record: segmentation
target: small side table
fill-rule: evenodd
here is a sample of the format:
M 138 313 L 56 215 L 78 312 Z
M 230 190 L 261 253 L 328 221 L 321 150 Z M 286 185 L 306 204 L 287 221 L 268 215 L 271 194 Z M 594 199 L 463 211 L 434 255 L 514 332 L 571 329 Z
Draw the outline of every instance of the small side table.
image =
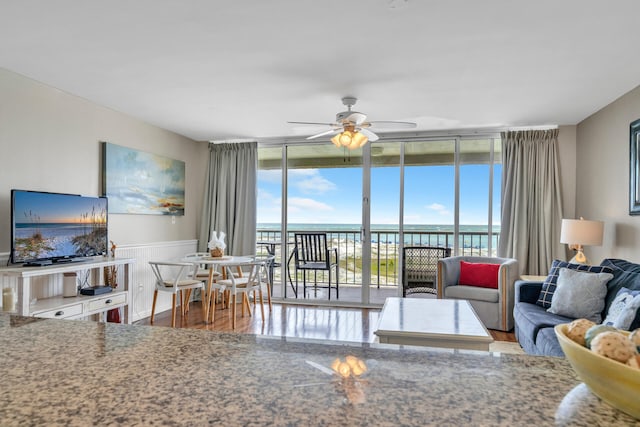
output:
M 529 275 L 521 275 L 521 280 L 527 281 L 538 282 L 544 282 L 547 276 Z

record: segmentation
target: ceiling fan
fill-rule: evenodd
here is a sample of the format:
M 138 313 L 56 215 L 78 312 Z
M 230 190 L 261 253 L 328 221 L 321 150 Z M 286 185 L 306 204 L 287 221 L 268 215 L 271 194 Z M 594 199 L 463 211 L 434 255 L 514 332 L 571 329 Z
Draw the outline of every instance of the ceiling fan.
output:
M 380 138 L 370 129 L 402 129 L 415 128 L 417 123 L 398 121 L 366 121 L 366 115 L 360 112 L 352 111 L 352 107 L 356 104 L 357 98 L 348 96 L 342 98 L 342 103 L 347 107 L 347 111 L 340 112 L 336 114 L 336 121 L 333 123 L 299 122 L 290 121 L 289 124 L 297 124 L 319 126 L 329 126 L 331 129 L 310 136 L 305 139 L 313 139 L 325 136 L 333 135 L 331 141 L 338 147 L 345 147 L 351 150 L 361 147 L 369 141 L 375 141 Z

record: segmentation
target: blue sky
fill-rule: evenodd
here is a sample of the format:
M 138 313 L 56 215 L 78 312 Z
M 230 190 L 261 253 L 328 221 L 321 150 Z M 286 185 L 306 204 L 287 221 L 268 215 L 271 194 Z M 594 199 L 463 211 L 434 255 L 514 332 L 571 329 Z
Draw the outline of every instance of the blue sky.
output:
M 106 211 L 107 201 L 105 198 L 90 197 L 82 197 L 74 195 L 51 193 L 23 191 L 15 191 L 14 197 L 15 223 L 26 223 L 37 222 L 41 224 L 46 223 L 65 223 L 80 222 L 83 214 L 91 214 L 94 210 L 96 214 L 100 214 L 102 210 Z
M 357 224 L 361 223 L 362 173 L 361 168 L 290 169 L 289 174 L 288 217 L 290 223 L 310 223 Z M 454 224 L 454 167 L 449 166 L 406 166 L 405 171 L 405 224 Z M 489 167 L 485 165 L 463 165 L 460 169 L 461 184 L 460 189 L 460 225 L 486 225 L 488 220 Z M 400 167 L 373 167 L 371 174 L 371 224 L 398 224 Z M 258 223 L 280 223 L 281 172 L 277 170 L 259 170 L 258 175 Z M 494 167 L 494 197 L 500 196 L 501 165 L 497 163 Z M 500 224 L 499 208 L 500 201 L 493 199 L 493 224 Z

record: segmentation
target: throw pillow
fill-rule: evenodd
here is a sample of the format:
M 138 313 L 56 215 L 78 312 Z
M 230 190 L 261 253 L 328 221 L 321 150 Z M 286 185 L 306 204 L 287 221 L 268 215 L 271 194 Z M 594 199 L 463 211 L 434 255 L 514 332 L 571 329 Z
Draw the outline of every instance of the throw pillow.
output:
M 623 287 L 618 292 L 615 298 L 607 311 L 607 315 L 602 324 L 613 326 L 619 329 L 628 330 L 630 327 L 640 307 L 640 291 L 631 290 Z
M 564 268 L 595 273 L 613 273 L 613 271 L 610 267 L 602 266 L 595 266 L 583 264 L 574 264 L 558 260 L 554 260 L 551 267 L 548 275 L 543 284 L 536 304 L 548 309 L 551 305 L 553 295 L 556 289 L 556 285 L 560 268 Z
M 464 261 L 460 261 L 460 273 L 458 283 L 460 285 L 476 286 L 497 289 L 498 287 L 498 272 L 501 264 L 470 263 Z
M 560 268 L 559 270 L 556 288 L 548 312 L 572 318 L 585 318 L 599 324 L 602 319 L 601 314 L 604 308 L 607 289 L 606 283 L 613 278 L 613 274 L 609 273 L 595 273 L 585 272 L 567 268 Z

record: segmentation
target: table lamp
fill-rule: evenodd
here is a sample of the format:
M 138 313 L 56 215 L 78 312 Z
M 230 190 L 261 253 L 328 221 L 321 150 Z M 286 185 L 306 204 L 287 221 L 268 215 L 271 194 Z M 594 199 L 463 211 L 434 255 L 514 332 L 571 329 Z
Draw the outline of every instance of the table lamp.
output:
M 568 262 L 582 264 L 590 264 L 583 252 L 583 245 L 594 245 L 598 246 L 602 245 L 603 239 L 604 223 L 601 221 L 585 220 L 581 217 L 580 219 L 562 219 L 560 243 L 569 244 L 570 249 L 577 250 L 576 255 Z

